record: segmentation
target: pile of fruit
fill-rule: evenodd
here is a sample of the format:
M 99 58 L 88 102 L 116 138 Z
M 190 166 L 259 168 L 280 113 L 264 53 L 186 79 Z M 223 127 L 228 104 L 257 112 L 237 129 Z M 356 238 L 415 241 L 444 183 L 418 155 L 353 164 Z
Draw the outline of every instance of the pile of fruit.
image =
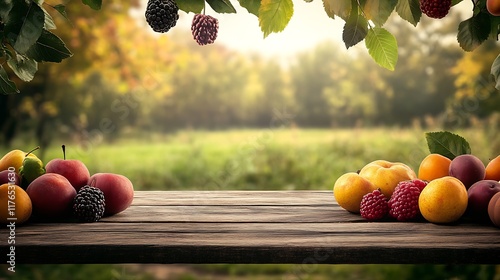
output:
M 69 218 L 84 222 L 96 222 L 104 216 L 109 216 L 122 212 L 131 205 L 134 194 L 133 186 L 130 180 L 123 175 L 111 173 L 96 173 L 91 176 L 88 169 L 82 161 L 74 159 L 65 159 L 65 147 L 63 144 L 63 159 L 53 159 L 45 165 L 34 153 L 39 147 L 27 153 L 17 149 L 9 152 L 0 159 L 0 223 L 12 223 L 21 224 L 29 220 L 32 216 L 37 219 L 51 221 Z
M 500 228 L 500 155 L 488 161 L 487 166 L 477 157 L 470 153 L 469 144 L 460 136 L 447 132 L 434 132 L 426 134 L 430 152 L 421 162 L 418 171 L 418 175 L 405 163 L 377 160 L 369 163 L 357 172 L 345 173 L 336 180 L 333 189 L 334 196 L 338 204 L 347 211 L 360 214 L 364 218 L 371 221 L 386 219 L 393 219 L 399 221 L 414 221 L 423 218 L 430 222 L 438 224 L 446 224 L 455 222 L 463 217 L 467 217 L 474 221 L 491 223 Z

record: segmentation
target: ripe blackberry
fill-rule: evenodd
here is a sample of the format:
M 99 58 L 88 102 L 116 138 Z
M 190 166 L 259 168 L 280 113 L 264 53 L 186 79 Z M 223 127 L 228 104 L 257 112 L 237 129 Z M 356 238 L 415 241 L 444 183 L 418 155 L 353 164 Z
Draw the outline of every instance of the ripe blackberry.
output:
M 389 209 L 388 204 L 387 198 L 383 195 L 379 188 L 370 193 L 364 195 L 361 201 L 360 208 L 360 213 L 362 217 L 368 220 L 376 220 L 384 218 L 387 214 Z
M 451 7 L 451 0 L 420 0 L 420 5 L 421 11 L 429 17 L 433 18 L 438 19 L 445 17 L 448 13 Z
M 191 27 L 193 38 L 199 45 L 205 45 L 214 43 L 217 37 L 218 29 L 218 20 L 215 18 L 208 15 L 200 14 L 196 14 L 193 19 Z
M 168 31 L 171 28 L 175 26 L 177 21 L 179 17 L 178 13 L 179 9 L 175 1 L 171 0 L 148 0 L 145 14 L 146 20 L 151 27 L 155 32 L 163 33 Z
M 427 183 L 421 180 L 415 179 L 416 180 L 403 181 L 398 184 L 395 189 L 388 203 L 389 207 L 389 215 L 395 218 L 399 221 L 406 221 L 414 219 L 420 215 L 418 201 L 421 191 Z
M 86 185 L 80 189 L 74 199 L 73 206 L 73 212 L 76 218 L 84 222 L 95 222 L 99 220 L 103 217 L 105 209 L 105 199 L 104 194 L 101 190 L 97 188 L 92 186 Z

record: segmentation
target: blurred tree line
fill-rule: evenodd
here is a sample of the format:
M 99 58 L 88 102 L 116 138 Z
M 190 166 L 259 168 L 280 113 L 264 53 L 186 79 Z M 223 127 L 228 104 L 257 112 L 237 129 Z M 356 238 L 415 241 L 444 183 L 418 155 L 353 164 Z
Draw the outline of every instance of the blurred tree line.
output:
M 431 120 L 439 120 L 441 124 L 467 126 L 472 118 L 487 118 L 500 109 L 500 94 L 495 90 L 489 67 L 500 48 L 493 43 L 485 44 L 473 53 L 463 53 L 456 41 L 456 29 L 460 20 L 456 14 L 438 22 L 423 18 L 417 30 L 409 24 L 393 17 L 388 27 L 399 40 L 399 61 L 394 72 L 379 68 L 364 51 L 356 51 L 356 47 L 347 51 L 336 43 L 326 42 L 289 60 L 286 64 L 277 59 L 239 53 L 220 44 L 200 48 L 192 39 L 188 31 L 159 36 L 149 31 L 142 17 L 138 19 L 129 11 L 142 8 L 137 0 L 127 2 L 111 0 L 103 4 L 103 11 L 97 12 L 72 1 L 67 3 L 68 20 L 54 14 L 58 29 L 56 33 L 64 40 L 75 55 L 59 64 L 42 64 L 33 82 L 27 83 L 16 82 L 22 93 L 16 95 L 0 96 L 0 128 L 2 132 L 1 144 L 7 145 L 18 135 L 29 133 L 41 145 L 48 145 L 53 137 L 66 136 L 82 142 L 116 137 L 123 130 L 168 132 L 183 128 L 220 129 L 232 127 L 269 127 L 276 115 L 285 112 L 293 116 L 293 123 L 301 127 L 340 127 L 388 125 L 407 126 L 418 122 L 424 125 Z

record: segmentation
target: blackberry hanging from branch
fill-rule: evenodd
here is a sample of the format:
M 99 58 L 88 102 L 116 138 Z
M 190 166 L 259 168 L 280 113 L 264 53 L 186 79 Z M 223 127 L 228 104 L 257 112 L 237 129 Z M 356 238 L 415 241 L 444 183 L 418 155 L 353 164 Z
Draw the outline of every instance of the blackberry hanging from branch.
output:
M 155 32 L 164 33 L 168 31 L 175 26 L 179 17 L 178 13 L 179 9 L 177 5 L 174 0 L 148 0 L 145 14 L 146 20 L 150 26 Z
M 420 0 L 420 5 L 422 13 L 426 14 L 428 17 L 438 19 L 445 17 L 448 13 L 451 7 L 451 0 Z
M 205 45 L 214 43 L 217 37 L 218 29 L 218 20 L 211 16 L 203 14 L 196 14 L 193 19 L 191 27 L 193 38 L 199 45 Z

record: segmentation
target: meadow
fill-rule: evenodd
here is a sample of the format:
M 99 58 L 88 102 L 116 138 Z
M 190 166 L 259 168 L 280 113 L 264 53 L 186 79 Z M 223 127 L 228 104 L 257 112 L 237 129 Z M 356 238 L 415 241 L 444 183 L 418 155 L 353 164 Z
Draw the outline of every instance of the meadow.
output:
M 420 128 L 318 129 L 278 128 L 274 129 L 246 129 L 219 131 L 201 131 L 185 130 L 172 134 L 131 133 L 111 142 L 96 140 L 87 145 L 63 140 L 54 141 L 50 147 L 41 147 L 44 151 L 42 158 L 44 162 L 63 155 L 59 146 L 64 143 L 67 147 L 67 158 L 78 158 L 88 166 L 91 173 L 102 172 L 114 172 L 126 175 L 134 184 L 135 190 L 285 190 L 290 189 L 303 190 L 307 189 L 330 190 L 337 177 L 344 173 L 358 170 L 371 161 L 381 159 L 406 163 L 417 172 L 420 161 L 429 153 L 425 137 L 426 130 Z M 44 265 L 19 265 L 15 279 L 244 279 L 500 279 L 500 267 L 475 265 L 463 266 L 400 265 L 325 265 L 304 267 L 300 265 Z M 470 144 L 473 153 L 485 162 L 500 154 L 500 141 L 495 130 L 479 127 L 452 131 L 464 137 Z M 19 138 L 11 147 L 26 150 L 37 145 L 28 139 Z M 9 278 L 3 268 L 0 272 L 0 279 Z M 0 152 L 4 153 L 9 149 L 3 148 Z
M 42 160 L 46 163 L 53 158 L 62 157 L 60 145 L 64 143 L 67 147 L 67 158 L 80 159 L 87 165 L 91 173 L 102 172 L 113 172 L 123 174 L 130 178 L 136 190 L 202 190 L 233 189 L 237 190 L 330 189 L 335 180 L 343 173 L 358 170 L 371 161 L 380 159 L 403 162 L 417 171 L 421 160 L 429 153 L 425 137 L 426 130 L 416 129 L 380 128 L 358 129 L 278 129 L 256 129 L 217 131 L 195 131 L 185 130 L 172 134 L 155 134 L 139 133 L 129 134 L 111 142 L 97 140 L 83 144 L 62 140 L 53 141 L 51 147 L 42 147 L 36 154 L 43 152 Z M 470 143 L 472 152 L 486 163 L 500 153 L 500 140 L 495 133 L 482 128 L 451 131 L 464 137 Z M 21 139 L 12 144 L 12 148 L 28 150 L 38 144 Z M 8 150 L 3 148 L 0 153 L 4 153 Z

